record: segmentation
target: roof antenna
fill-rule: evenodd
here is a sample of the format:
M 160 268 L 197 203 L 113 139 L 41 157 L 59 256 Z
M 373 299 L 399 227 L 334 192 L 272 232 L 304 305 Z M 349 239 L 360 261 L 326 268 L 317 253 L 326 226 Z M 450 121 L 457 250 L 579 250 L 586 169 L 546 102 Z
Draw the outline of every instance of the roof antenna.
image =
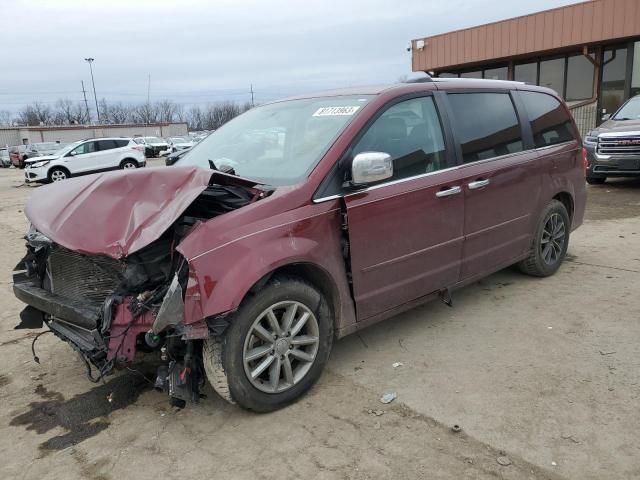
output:
M 419 72 L 412 72 L 411 74 L 407 75 L 406 79 L 404 79 L 402 83 L 427 83 L 433 81 L 432 77 L 426 72 L 421 71 Z

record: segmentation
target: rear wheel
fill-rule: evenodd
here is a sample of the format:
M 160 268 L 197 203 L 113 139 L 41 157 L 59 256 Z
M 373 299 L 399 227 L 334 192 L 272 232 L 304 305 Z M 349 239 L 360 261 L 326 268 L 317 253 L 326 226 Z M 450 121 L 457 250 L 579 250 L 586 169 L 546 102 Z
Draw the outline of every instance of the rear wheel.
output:
M 568 247 L 570 227 L 570 221 L 568 213 L 564 204 L 557 200 L 553 200 L 547 206 L 542 213 L 537 227 L 529 257 L 525 260 L 519 263 L 520 270 L 527 274 L 542 277 L 550 276 L 556 272 L 564 259 Z
M 588 184 L 593 185 L 600 185 L 605 183 L 606 179 L 606 177 L 586 177 L 586 180 Z
M 315 288 L 301 279 L 290 277 L 281 277 L 269 282 L 263 289 L 247 298 L 233 317 L 230 325 L 223 337 L 211 337 L 205 341 L 203 351 L 203 363 L 209 381 L 218 394 L 228 401 L 258 412 L 267 412 L 283 407 L 299 398 L 317 381 L 328 358 L 333 338 L 333 324 L 327 302 Z
M 120 167 L 122 169 L 133 169 L 138 168 L 138 165 L 136 161 L 131 159 L 126 159 L 121 162 Z
M 69 178 L 69 174 L 65 169 L 61 168 L 53 168 L 48 172 L 48 177 L 50 182 L 56 182 L 60 181 L 65 180 Z

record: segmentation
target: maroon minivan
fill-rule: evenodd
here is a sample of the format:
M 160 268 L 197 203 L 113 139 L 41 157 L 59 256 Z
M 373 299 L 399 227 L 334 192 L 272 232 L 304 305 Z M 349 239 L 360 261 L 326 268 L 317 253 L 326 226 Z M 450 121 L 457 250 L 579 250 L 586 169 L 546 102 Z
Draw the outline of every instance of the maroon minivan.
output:
M 429 82 L 347 90 L 294 98 L 257 107 L 234 119 L 194 147 L 176 166 L 92 175 L 37 189 L 25 209 L 32 226 L 26 237 L 28 253 L 14 271 L 14 293 L 27 304 L 17 328 L 47 328 L 80 352 L 93 382 L 131 361 L 142 351 L 158 353 L 162 361 L 155 384 L 179 404 L 198 400 L 204 376 L 224 399 L 255 411 L 269 411 L 286 405 L 307 391 L 321 374 L 334 340 L 436 297 L 448 301 L 450 291 L 515 263 L 530 275 L 547 276 L 557 271 L 566 254 L 570 232 L 582 223 L 585 205 L 585 155 L 577 129 L 564 103 L 551 90 L 517 83 L 486 80 L 434 79 Z

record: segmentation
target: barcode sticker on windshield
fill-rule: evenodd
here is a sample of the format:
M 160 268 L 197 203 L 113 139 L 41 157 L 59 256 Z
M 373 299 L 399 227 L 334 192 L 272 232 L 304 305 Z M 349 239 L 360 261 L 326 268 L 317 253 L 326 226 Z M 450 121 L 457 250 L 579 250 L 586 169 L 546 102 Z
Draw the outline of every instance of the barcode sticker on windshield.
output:
M 350 116 L 354 114 L 361 106 L 335 106 L 333 107 L 322 107 L 317 110 L 313 115 L 314 117 L 323 116 Z

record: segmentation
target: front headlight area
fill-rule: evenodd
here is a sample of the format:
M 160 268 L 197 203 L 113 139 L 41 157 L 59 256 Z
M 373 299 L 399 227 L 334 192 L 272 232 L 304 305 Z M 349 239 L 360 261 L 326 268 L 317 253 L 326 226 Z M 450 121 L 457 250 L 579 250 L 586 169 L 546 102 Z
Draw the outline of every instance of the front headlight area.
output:
M 39 161 L 33 162 L 28 164 L 26 168 L 38 168 L 43 167 L 49 164 L 50 162 L 50 160 L 41 160 L 43 161 Z
M 598 136 L 591 134 L 587 134 L 584 138 L 584 143 L 588 145 L 594 146 L 597 145 L 598 141 Z

